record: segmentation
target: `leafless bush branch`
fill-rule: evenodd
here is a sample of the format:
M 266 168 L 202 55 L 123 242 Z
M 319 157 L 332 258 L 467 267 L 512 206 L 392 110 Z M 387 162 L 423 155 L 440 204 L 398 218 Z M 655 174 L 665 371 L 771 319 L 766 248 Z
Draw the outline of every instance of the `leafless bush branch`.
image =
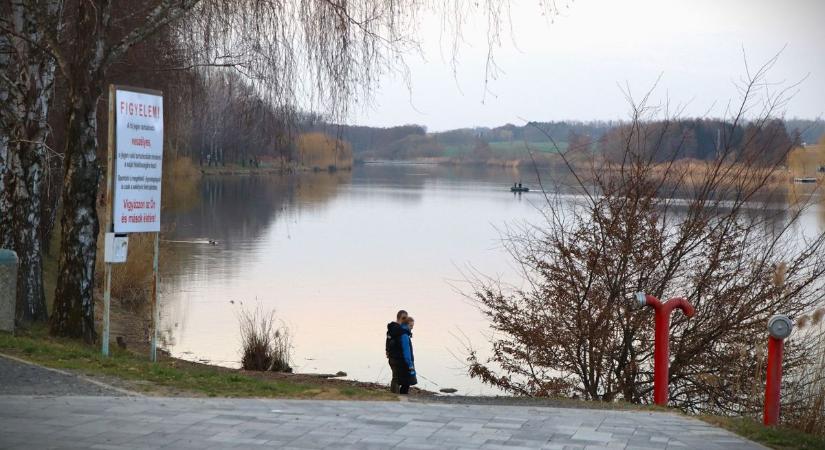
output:
M 783 166 L 794 145 L 776 119 L 792 91 L 775 88 L 765 81 L 774 59 L 747 75 L 737 109 L 720 127 L 717 156 L 701 161 L 685 156 L 691 137 L 681 132 L 679 115 L 668 115 L 669 105 L 650 105 L 651 93 L 632 105 L 632 119 L 601 143 L 601 153 L 583 165 L 571 153 L 561 152 L 575 182 L 571 191 L 548 193 L 544 224 L 518 226 L 506 232 L 503 242 L 524 272 L 526 289 L 516 289 L 482 277 L 472 278 L 473 296 L 497 333 L 489 360 L 481 360 L 475 352 L 469 355 L 470 375 L 515 394 L 540 396 L 564 395 L 604 401 L 651 402 L 652 381 L 652 313 L 635 308 L 627 294 L 641 290 L 663 298 L 685 296 L 696 306 L 697 315 L 690 319 L 676 313 L 671 324 L 671 403 L 687 411 L 729 414 L 755 413 L 761 409 L 767 319 L 778 312 L 798 318 L 822 303 L 825 268 L 825 232 L 801 233 L 800 219 L 817 196 L 788 200 L 788 177 Z M 810 368 L 812 337 L 801 336 L 788 342 L 785 370 L 790 378 L 802 379 Z

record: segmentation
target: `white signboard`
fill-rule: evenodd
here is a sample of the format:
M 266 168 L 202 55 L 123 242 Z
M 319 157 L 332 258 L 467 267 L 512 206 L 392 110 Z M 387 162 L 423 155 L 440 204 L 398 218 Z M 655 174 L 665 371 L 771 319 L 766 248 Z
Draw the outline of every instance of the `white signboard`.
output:
M 113 220 L 114 232 L 119 233 L 146 232 L 160 232 L 161 189 L 163 150 L 163 103 L 161 95 L 117 89 L 115 95 L 115 104 L 116 136 L 114 172 Z

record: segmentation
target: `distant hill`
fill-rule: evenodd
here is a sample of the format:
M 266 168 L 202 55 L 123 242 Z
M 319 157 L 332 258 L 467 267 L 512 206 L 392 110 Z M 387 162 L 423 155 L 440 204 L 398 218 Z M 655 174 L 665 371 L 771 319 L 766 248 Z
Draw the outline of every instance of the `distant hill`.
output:
M 537 122 L 521 125 L 508 124 L 493 128 L 484 127 L 466 128 L 431 133 L 422 125 L 408 124 L 387 128 L 331 124 L 317 121 L 301 125 L 301 132 L 321 131 L 350 143 L 356 160 L 407 160 L 427 158 L 439 158 L 457 162 L 516 162 L 530 159 L 528 148 L 535 158 L 548 158 L 559 151 L 571 150 L 584 155 L 595 153 L 609 154 L 621 140 L 620 136 L 627 131 L 623 122 L 605 121 L 580 122 L 576 121 Z M 684 119 L 677 121 L 651 125 L 665 127 L 667 138 L 657 147 L 663 159 L 674 153 L 683 158 L 708 159 L 715 157 L 720 139 L 730 139 L 735 147 L 753 141 L 745 138 L 757 130 L 751 125 L 745 124 L 733 129 L 730 123 L 714 119 Z M 825 120 L 790 119 L 785 121 L 775 120 L 767 125 L 768 130 L 776 139 L 771 139 L 771 146 L 778 148 L 784 143 L 816 143 L 825 135 Z M 773 150 L 760 149 L 768 160 Z

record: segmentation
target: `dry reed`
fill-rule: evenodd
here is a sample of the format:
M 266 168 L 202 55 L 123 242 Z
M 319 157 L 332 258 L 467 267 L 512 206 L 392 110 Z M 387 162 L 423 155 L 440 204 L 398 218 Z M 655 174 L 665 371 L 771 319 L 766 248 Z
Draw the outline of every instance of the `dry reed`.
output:
M 797 328 L 795 340 L 804 343 L 807 349 L 805 363 L 796 371 L 788 375 L 783 387 L 782 412 L 783 420 L 787 426 L 809 433 L 825 436 L 825 307 L 820 307 L 814 311 L 797 319 L 796 324 Z
M 135 312 L 140 311 L 148 304 L 152 286 L 152 276 L 154 235 L 150 233 L 130 233 L 128 245 L 127 262 L 112 265 L 112 276 L 111 293 L 112 297 L 119 300 L 127 309 Z M 105 232 L 104 227 L 101 227 L 97 242 L 97 260 L 96 265 L 100 270 L 96 270 L 96 285 L 102 289 L 104 280 L 104 243 Z
M 289 330 L 282 324 L 279 326 L 274 310 L 266 313 L 260 304 L 253 309 L 249 310 L 241 306 L 238 316 L 242 346 L 241 351 L 241 365 L 244 370 L 263 371 L 291 372 L 290 362 L 291 358 L 291 343 Z
M 332 137 L 320 132 L 314 132 L 301 134 L 297 140 L 297 147 L 299 155 L 299 160 L 304 168 L 316 170 L 324 170 L 351 169 L 353 162 L 353 152 L 350 144 L 346 142 Z

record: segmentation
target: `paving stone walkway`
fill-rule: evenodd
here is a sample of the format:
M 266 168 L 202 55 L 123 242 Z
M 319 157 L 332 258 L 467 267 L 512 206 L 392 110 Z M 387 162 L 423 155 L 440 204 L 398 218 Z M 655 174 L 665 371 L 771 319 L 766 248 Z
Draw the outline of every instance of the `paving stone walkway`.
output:
M 91 382 L 68 372 L 49 369 L 36 365 L 23 362 L 16 359 L 0 356 L 0 395 L 76 395 L 93 396 L 102 395 L 106 396 L 121 395 L 119 391 L 102 385 Z
M 533 449 L 764 449 L 758 445 L 697 420 L 669 413 L 587 410 L 534 407 L 376 402 L 128 397 L 6 396 L 0 396 L 0 449 L 97 448 L 104 449 L 165 448 L 200 449 L 214 448 L 377 449 Z

